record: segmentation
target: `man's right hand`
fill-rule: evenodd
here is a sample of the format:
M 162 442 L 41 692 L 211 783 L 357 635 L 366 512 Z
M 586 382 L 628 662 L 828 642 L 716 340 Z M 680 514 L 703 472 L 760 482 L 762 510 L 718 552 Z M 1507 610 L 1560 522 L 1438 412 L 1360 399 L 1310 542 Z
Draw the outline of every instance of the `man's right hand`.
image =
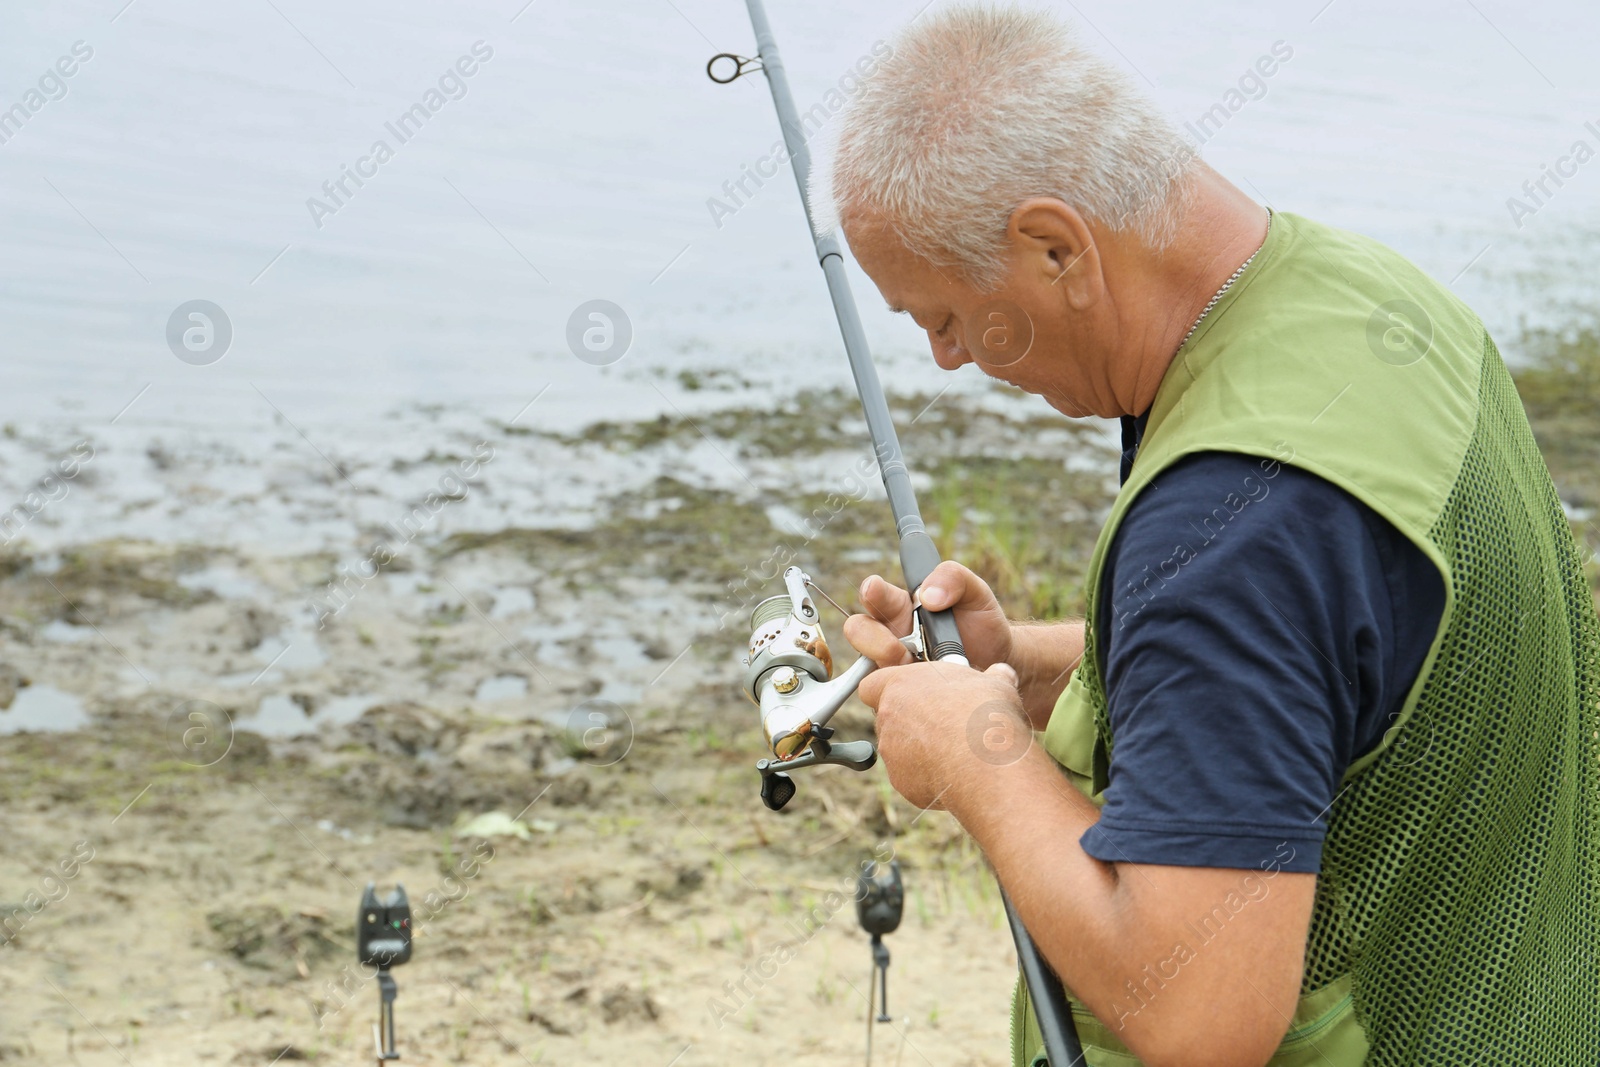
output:
M 920 588 L 921 604 L 931 611 L 952 610 L 969 663 L 981 671 L 998 662 L 1009 662 L 1013 649 L 1012 628 L 988 584 L 967 568 L 950 560 L 937 566 Z M 866 613 L 851 616 L 844 624 L 844 635 L 855 648 L 881 666 L 895 666 L 911 661 L 897 638 L 911 633 L 913 602 L 907 591 L 874 574 L 861 583 L 858 595 Z
M 1046 729 L 1056 701 L 1084 652 L 1084 620 L 1074 619 L 1053 623 L 1014 626 L 1005 615 L 988 584 L 967 568 L 949 560 L 936 567 L 921 588 L 921 603 L 931 610 L 952 609 L 969 663 L 980 671 L 1002 661 L 1015 669 L 1028 718 L 1035 730 Z M 912 631 L 912 599 L 906 591 L 875 575 L 862 582 L 858 596 L 866 611 L 846 619 L 843 631 L 849 643 L 879 666 L 898 666 L 911 660 L 898 638 Z

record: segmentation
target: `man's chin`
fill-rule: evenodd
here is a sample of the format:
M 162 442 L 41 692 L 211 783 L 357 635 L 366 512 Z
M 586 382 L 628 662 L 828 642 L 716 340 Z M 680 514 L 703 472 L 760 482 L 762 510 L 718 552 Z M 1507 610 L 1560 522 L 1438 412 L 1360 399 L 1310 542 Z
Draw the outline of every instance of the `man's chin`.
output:
M 1050 390 L 1043 386 L 1035 386 L 1027 382 L 1006 377 L 1002 372 L 1008 368 L 991 366 L 975 361 L 982 372 L 996 382 L 1010 387 L 1024 393 L 1042 398 L 1053 408 L 1063 414 L 1073 418 L 1085 418 L 1094 415 L 1092 411 L 1057 392 Z
M 1056 392 L 1024 390 L 1042 397 L 1054 409 L 1062 414 L 1075 419 L 1087 418 L 1094 415 L 1093 411 Z

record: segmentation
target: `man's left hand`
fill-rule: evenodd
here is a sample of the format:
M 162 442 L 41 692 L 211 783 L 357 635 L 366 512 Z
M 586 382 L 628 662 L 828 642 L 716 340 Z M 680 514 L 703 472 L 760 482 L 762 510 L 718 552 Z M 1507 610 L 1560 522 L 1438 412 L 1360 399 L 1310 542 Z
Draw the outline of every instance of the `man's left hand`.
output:
M 945 808 L 965 797 L 990 774 L 1023 758 L 1033 741 L 1017 686 L 1017 676 L 1010 666 L 1000 662 L 983 671 L 946 662 L 925 662 L 879 669 L 868 675 L 857 690 L 862 701 L 875 709 L 878 746 L 892 785 L 909 802 L 921 808 Z

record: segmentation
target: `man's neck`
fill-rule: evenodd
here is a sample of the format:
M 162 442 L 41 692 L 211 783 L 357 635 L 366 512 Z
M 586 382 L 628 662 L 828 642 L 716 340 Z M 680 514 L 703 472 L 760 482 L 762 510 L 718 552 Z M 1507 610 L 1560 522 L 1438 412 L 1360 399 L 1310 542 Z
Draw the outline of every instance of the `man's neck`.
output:
M 1127 370 L 1114 388 L 1123 413 L 1137 415 L 1147 412 L 1166 373 L 1183 340 L 1217 292 L 1264 241 L 1268 224 L 1268 211 L 1204 163 L 1196 163 L 1188 206 L 1173 244 L 1157 252 L 1141 246 L 1124 265 L 1140 304 L 1129 309 L 1142 328 L 1128 332 L 1129 343 L 1118 363 Z

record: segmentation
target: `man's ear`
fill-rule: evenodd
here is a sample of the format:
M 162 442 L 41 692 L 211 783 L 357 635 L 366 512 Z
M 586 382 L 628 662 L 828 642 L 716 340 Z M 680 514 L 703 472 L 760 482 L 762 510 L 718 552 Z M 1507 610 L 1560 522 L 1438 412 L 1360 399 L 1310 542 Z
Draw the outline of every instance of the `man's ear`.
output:
M 1105 286 L 1098 249 L 1088 223 L 1079 212 L 1061 200 L 1051 197 L 1026 199 L 1014 209 L 1008 221 L 1007 235 L 1018 272 L 1014 277 L 1050 286 L 1060 291 L 1075 310 L 1082 311 L 1098 303 L 1104 294 Z

